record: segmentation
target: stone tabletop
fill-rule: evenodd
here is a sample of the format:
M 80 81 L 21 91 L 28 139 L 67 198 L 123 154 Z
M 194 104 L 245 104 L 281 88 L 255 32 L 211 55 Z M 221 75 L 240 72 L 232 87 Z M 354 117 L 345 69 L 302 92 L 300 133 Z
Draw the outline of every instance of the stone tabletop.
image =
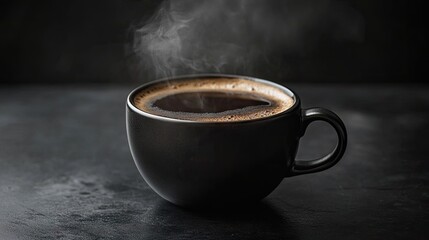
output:
M 340 164 L 324 172 L 284 179 L 278 188 L 258 205 L 241 209 L 231 209 L 215 212 L 198 212 L 181 209 L 165 201 L 152 191 L 140 176 L 134 164 L 128 148 L 125 129 L 125 99 L 132 86 L 83 85 L 13 86 L 0 86 L 0 239 L 426 239 L 429 235 L 429 138 L 429 86 L 381 85 L 332 85 L 297 84 L 290 86 L 301 96 L 303 107 L 321 106 L 333 110 L 345 121 L 349 135 L 349 146 Z M 337 139 L 334 132 L 325 123 L 314 123 L 308 130 L 300 145 L 299 158 L 309 159 L 328 153 Z

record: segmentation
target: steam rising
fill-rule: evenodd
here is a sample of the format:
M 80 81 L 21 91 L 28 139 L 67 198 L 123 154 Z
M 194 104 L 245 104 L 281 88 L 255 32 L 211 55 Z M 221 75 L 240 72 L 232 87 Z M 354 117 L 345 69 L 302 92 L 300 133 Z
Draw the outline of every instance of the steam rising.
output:
M 319 41 L 361 41 L 363 37 L 363 21 L 361 15 L 342 2 L 325 0 L 283 0 L 175 0 L 163 2 L 154 16 L 143 26 L 136 29 L 134 37 L 133 50 L 139 58 L 139 68 L 155 77 L 163 77 L 181 74 L 217 72 L 243 74 L 250 74 L 261 65 L 269 63 L 276 60 L 276 56 L 303 55 L 314 49 Z

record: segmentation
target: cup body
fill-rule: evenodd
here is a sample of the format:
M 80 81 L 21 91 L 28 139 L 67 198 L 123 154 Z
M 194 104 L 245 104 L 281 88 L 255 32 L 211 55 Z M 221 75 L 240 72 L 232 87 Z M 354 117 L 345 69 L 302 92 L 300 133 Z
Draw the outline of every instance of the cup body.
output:
M 259 200 L 270 194 L 289 173 L 297 151 L 299 140 L 302 134 L 301 108 L 298 96 L 282 86 L 269 82 L 268 83 L 284 90 L 294 99 L 294 105 L 286 111 L 270 117 L 247 121 L 237 122 L 197 122 L 169 119 L 148 114 L 136 108 L 133 104 L 134 95 L 144 88 L 158 82 L 152 82 L 136 89 L 128 96 L 126 115 L 128 140 L 133 158 L 140 173 L 153 190 L 165 199 L 177 205 L 184 206 L 200 206 L 233 203 L 241 204 Z M 226 75 L 206 75 L 210 77 L 237 77 Z M 252 81 L 264 81 L 259 79 L 247 78 Z M 189 79 L 193 76 L 187 76 L 182 79 Z M 204 77 L 199 74 L 198 78 Z

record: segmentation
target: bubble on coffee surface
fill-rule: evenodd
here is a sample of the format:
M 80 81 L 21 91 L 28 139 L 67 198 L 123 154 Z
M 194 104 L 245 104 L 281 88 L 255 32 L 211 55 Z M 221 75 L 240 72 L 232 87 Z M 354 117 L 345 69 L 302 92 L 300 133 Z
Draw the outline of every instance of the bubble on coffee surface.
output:
M 175 80 L 156 84 L 143 89 L 135 95 L 133 100 L 136 107 L 145 112 L 155 115 L 176 119 L 206 122 L 229 122 L 250 120 L 268 117 L 285 111 L 291 107 L 294 103 L 294 99 L 282 90 L 274 86 L 260 82 L 237 78 L 203 78 L 199 79 Z

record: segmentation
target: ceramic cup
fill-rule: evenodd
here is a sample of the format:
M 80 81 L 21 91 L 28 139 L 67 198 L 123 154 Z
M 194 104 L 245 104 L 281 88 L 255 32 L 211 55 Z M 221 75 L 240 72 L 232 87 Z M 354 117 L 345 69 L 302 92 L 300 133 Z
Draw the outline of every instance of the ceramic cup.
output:
M 346 128 L 340 118 L 334 113 L 323 108 L 302 109 L 298 95 L 286 87 L 264 80 L 248 77 L 217 74 L 175 77 L 151 82 L 137 88 L 128 95 L 126 106 L 126 122 L 129 145 L 136 165 L 143 178 L 155 192 L 165 199 L 177 205 L 185 207 L 196 207 L 223 206 L 233 204 L 243 204 L 257 201 L 265 197 L 273 191 L 284 178 L 321 171 L 329 168 L 336 164 L 342 157 L 346 148 L 347 140 Z M 136 94 L 143 89 L 167 81 L 177 81 L 193 79 L 216 78 L 240 78 L 272 85 L 292 97 L 294 102 L 292 107 L 280 113 L 269 117 L 251 120 L 234 122 L 203 122 L 174 119 L 155 115 L 142 111 L 135 106 L 133 100 Z M 327 155 L 319 159 L 307 161 L 295 159 L 300 140 L 309 124 L 314 121 L 324 121 L 330 124 L 335 130 L 338 136 L 338 140 L 334 149 Z

